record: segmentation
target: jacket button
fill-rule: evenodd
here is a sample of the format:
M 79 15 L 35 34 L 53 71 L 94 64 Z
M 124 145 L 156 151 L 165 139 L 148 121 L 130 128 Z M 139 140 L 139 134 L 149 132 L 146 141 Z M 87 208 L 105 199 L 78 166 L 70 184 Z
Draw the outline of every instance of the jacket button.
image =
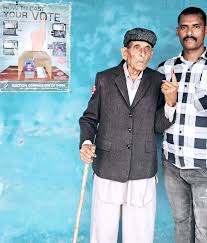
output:
M 128 128 L 128 132 L 131 133 L 132 131 L 132 129 L 130 128 Z
M 131 146 L 129 144 L 126 146 L 128 150 L 129 148 L 130 150 Z
M 132 118 L 132 114 L 130 112 L 128 115 L 129 118 Z

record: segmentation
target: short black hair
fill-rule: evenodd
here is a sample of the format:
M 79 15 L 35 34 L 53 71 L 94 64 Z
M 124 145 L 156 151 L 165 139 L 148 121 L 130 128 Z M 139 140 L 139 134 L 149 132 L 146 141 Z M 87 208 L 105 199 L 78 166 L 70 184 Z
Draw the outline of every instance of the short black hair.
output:
M 204 11 L 200 8 L 196 7 L 189 7 L 185 9 L 179 14 L 178 19 L 178 25 L 180 22 L 181 16 L 184 15 L 196 14 L 200 14 L 201 15 L 205 26 L 206 26 L 206 15 Z

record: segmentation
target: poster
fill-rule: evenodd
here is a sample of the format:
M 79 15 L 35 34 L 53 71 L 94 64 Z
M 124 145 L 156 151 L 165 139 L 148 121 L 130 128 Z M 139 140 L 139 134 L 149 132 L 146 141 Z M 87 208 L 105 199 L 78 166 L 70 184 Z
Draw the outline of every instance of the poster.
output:
M 71 14 L 71 3 L 65 4 L 54 4 L 23 2 L 14 2 L 4 1 L 0 3 L 0 39 L 1 43 L 0 48 L 0 56 L 1 60 L 0 65 L 0 92 L 21 91 L 69 91 L 70 71 L 70 36 Z

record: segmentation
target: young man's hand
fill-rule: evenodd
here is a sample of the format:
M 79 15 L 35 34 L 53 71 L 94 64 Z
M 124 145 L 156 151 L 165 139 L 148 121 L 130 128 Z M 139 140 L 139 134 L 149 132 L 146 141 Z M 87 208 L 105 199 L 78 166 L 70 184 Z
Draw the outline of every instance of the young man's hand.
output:
M 175 73 L 172 73 L 172 82 L 165 80 L 163 80 L 163 84 L 161 86 L 161 90 L 164 95 L 166 103 L 170 106 L 175 106 L 176 104 L 177 99 L 178 83 L 176 78 Z
M 94 84 L 91 89 L 91 94 L 93 95 L 96 91 L 96 86 Z

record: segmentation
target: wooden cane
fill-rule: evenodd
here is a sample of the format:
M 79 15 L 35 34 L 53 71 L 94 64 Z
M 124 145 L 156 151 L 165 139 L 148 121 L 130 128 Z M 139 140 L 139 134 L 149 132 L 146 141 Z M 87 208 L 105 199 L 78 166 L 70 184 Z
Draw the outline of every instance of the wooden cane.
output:
M 80 222 L 81 211 L 83 206 L 85 190 L 86 183 L 88 174 L 89 164 L 85 164 L 83 177 L 82 180 L 82 185 L 81 189 L 79 205 L 76 218 L 75 230 L 74 231 L 73 243 L 76 243 L 77 242 L 79 226 Z

